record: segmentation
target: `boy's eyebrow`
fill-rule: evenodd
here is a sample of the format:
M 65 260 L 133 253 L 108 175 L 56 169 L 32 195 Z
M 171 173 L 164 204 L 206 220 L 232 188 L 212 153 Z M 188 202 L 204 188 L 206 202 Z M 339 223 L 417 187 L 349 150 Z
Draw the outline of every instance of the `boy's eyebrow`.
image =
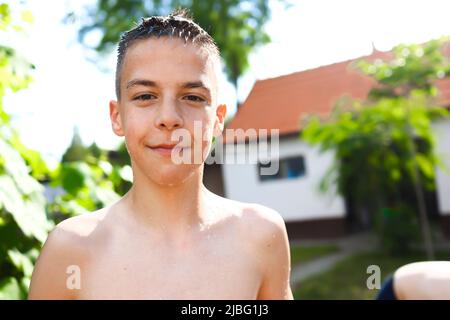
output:
M 207 91 L 210 96 L 211 94 L 211 90 L 201 81 L 196 81 L 192 82 L 187 82 L 183 84 L 182 83 L 182 88 L 199 88 L 203 89 Z
M 149 87 L 158 87 L 157 83 L 155 81 L 144 79 L 134 79 L 130 81 L 126 84 L 126 89 L 129 89 L 130 87 L 139 85 Z M 181 84 L 182 89 L 183 88 L 201 88 L 205 90 L 210 94 L 211 94 L 211 90 L 201 81 L 194 81 L 192 82 L 186 82 Z
M 126 86 L 126 89 L 128 89 L 133 86 L 141 85 L 142 86 L 153 87 L 157 87 L 157 85 L 155 81 L 143 79 L 134 79 L 130 81 L 129 81 Z

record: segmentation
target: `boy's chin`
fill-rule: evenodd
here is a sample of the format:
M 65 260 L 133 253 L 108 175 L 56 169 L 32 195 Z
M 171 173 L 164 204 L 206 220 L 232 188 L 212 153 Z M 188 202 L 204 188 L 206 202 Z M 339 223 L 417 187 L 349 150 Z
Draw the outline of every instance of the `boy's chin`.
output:
M 156 174 L 150 174 L 149 177 L 153 182 L 163 187 L 173 187 L 178 186 L 186 182 L 190 178 L 192 178 L 196 171 L 194 167 L 189 166 L 189 167 L 180 168 L 180 167 L 167 170 L 162 170 Z

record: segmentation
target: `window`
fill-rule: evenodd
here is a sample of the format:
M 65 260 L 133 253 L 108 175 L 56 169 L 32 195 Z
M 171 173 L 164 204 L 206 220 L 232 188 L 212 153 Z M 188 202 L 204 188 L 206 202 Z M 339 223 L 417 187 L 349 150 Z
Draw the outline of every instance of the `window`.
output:
M 293 179 L 301 177 L 306 174 L 304 156 L 295 156 L 291 157 L 284 158 L 279 160 L 279 169 L 276 174 L 272 175 L 261 175 L 261 168 L 269 168 L 273 165 L 270 161 L 268 164 L 258 163 L 257 168 L 258 172 L 259 180 L 263 182 L 284 179 Z

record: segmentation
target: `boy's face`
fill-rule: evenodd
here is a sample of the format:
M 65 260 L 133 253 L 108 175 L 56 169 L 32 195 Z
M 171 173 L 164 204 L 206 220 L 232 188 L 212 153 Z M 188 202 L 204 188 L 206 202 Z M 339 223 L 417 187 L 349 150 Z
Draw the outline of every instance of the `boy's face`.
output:
M 217 105 L 217 80 L 213 61 L 204 50 L 191 43 L 185 44 L 181 39 L 163 37 L 158 39 L 152 38 L 137 41 L 128 49 L 122 66 L 120 88 L 121 93 L 119 101 L 110 101 L 110 114 L 113 130 L 119 136 L 124 136 L 131 158 L 134 174 L 143 174 L 160 185 L 177 185 L 202 168 L 203 162 L 210 149 L 212 137 L 220 135 L 222 131 L 226 112 L 226 105 Z M 165 154 L 165 150 L 156 147 L 162 144 L 178 144 L 187 147 L 180 154 L 192 152 L 191 163 L 185 164 L 176 164 L 170 155 Z M 175 131 L 190 135 L 190 141 L 185 139 L 180 143 L 172 137 Z M 194 147 L 194 143 L 199 143 L 200 148 Z M 195 163 L 193 156 L 198 150 Z M 194 123 L 197 127 L 194 131 Z

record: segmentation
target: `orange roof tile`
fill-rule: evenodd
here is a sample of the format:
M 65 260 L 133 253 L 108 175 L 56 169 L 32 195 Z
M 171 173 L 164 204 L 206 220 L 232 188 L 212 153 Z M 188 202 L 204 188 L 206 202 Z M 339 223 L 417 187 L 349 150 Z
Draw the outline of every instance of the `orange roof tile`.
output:
M 234 117 L 225 128 L 230 129 L 278 129 L 281 135 L 299 132 L 300 128 L 300 119 L 305 115 L 311 113 L 326 115 L 330 113 L 337 99 L 345 95 L 358 99 L 365 99 L 370 89 L 376 83 L 370 78 L 362 74 L 353 67 L 352 63 L 359 58 L 290 74 L 274 78 L 256 81 L 253 88 L 245 101 L 239 108 Z M 450 79 L 439 80 L 438 86 L 440 90 L 443 102 L 450 105 Z M 362 57 L 368 60 L 387 59 L 393 56 L 391 52 L 374 51 L 370 56 Z M 450 56 L 450 44 L 444 49 L 445 55 Z

